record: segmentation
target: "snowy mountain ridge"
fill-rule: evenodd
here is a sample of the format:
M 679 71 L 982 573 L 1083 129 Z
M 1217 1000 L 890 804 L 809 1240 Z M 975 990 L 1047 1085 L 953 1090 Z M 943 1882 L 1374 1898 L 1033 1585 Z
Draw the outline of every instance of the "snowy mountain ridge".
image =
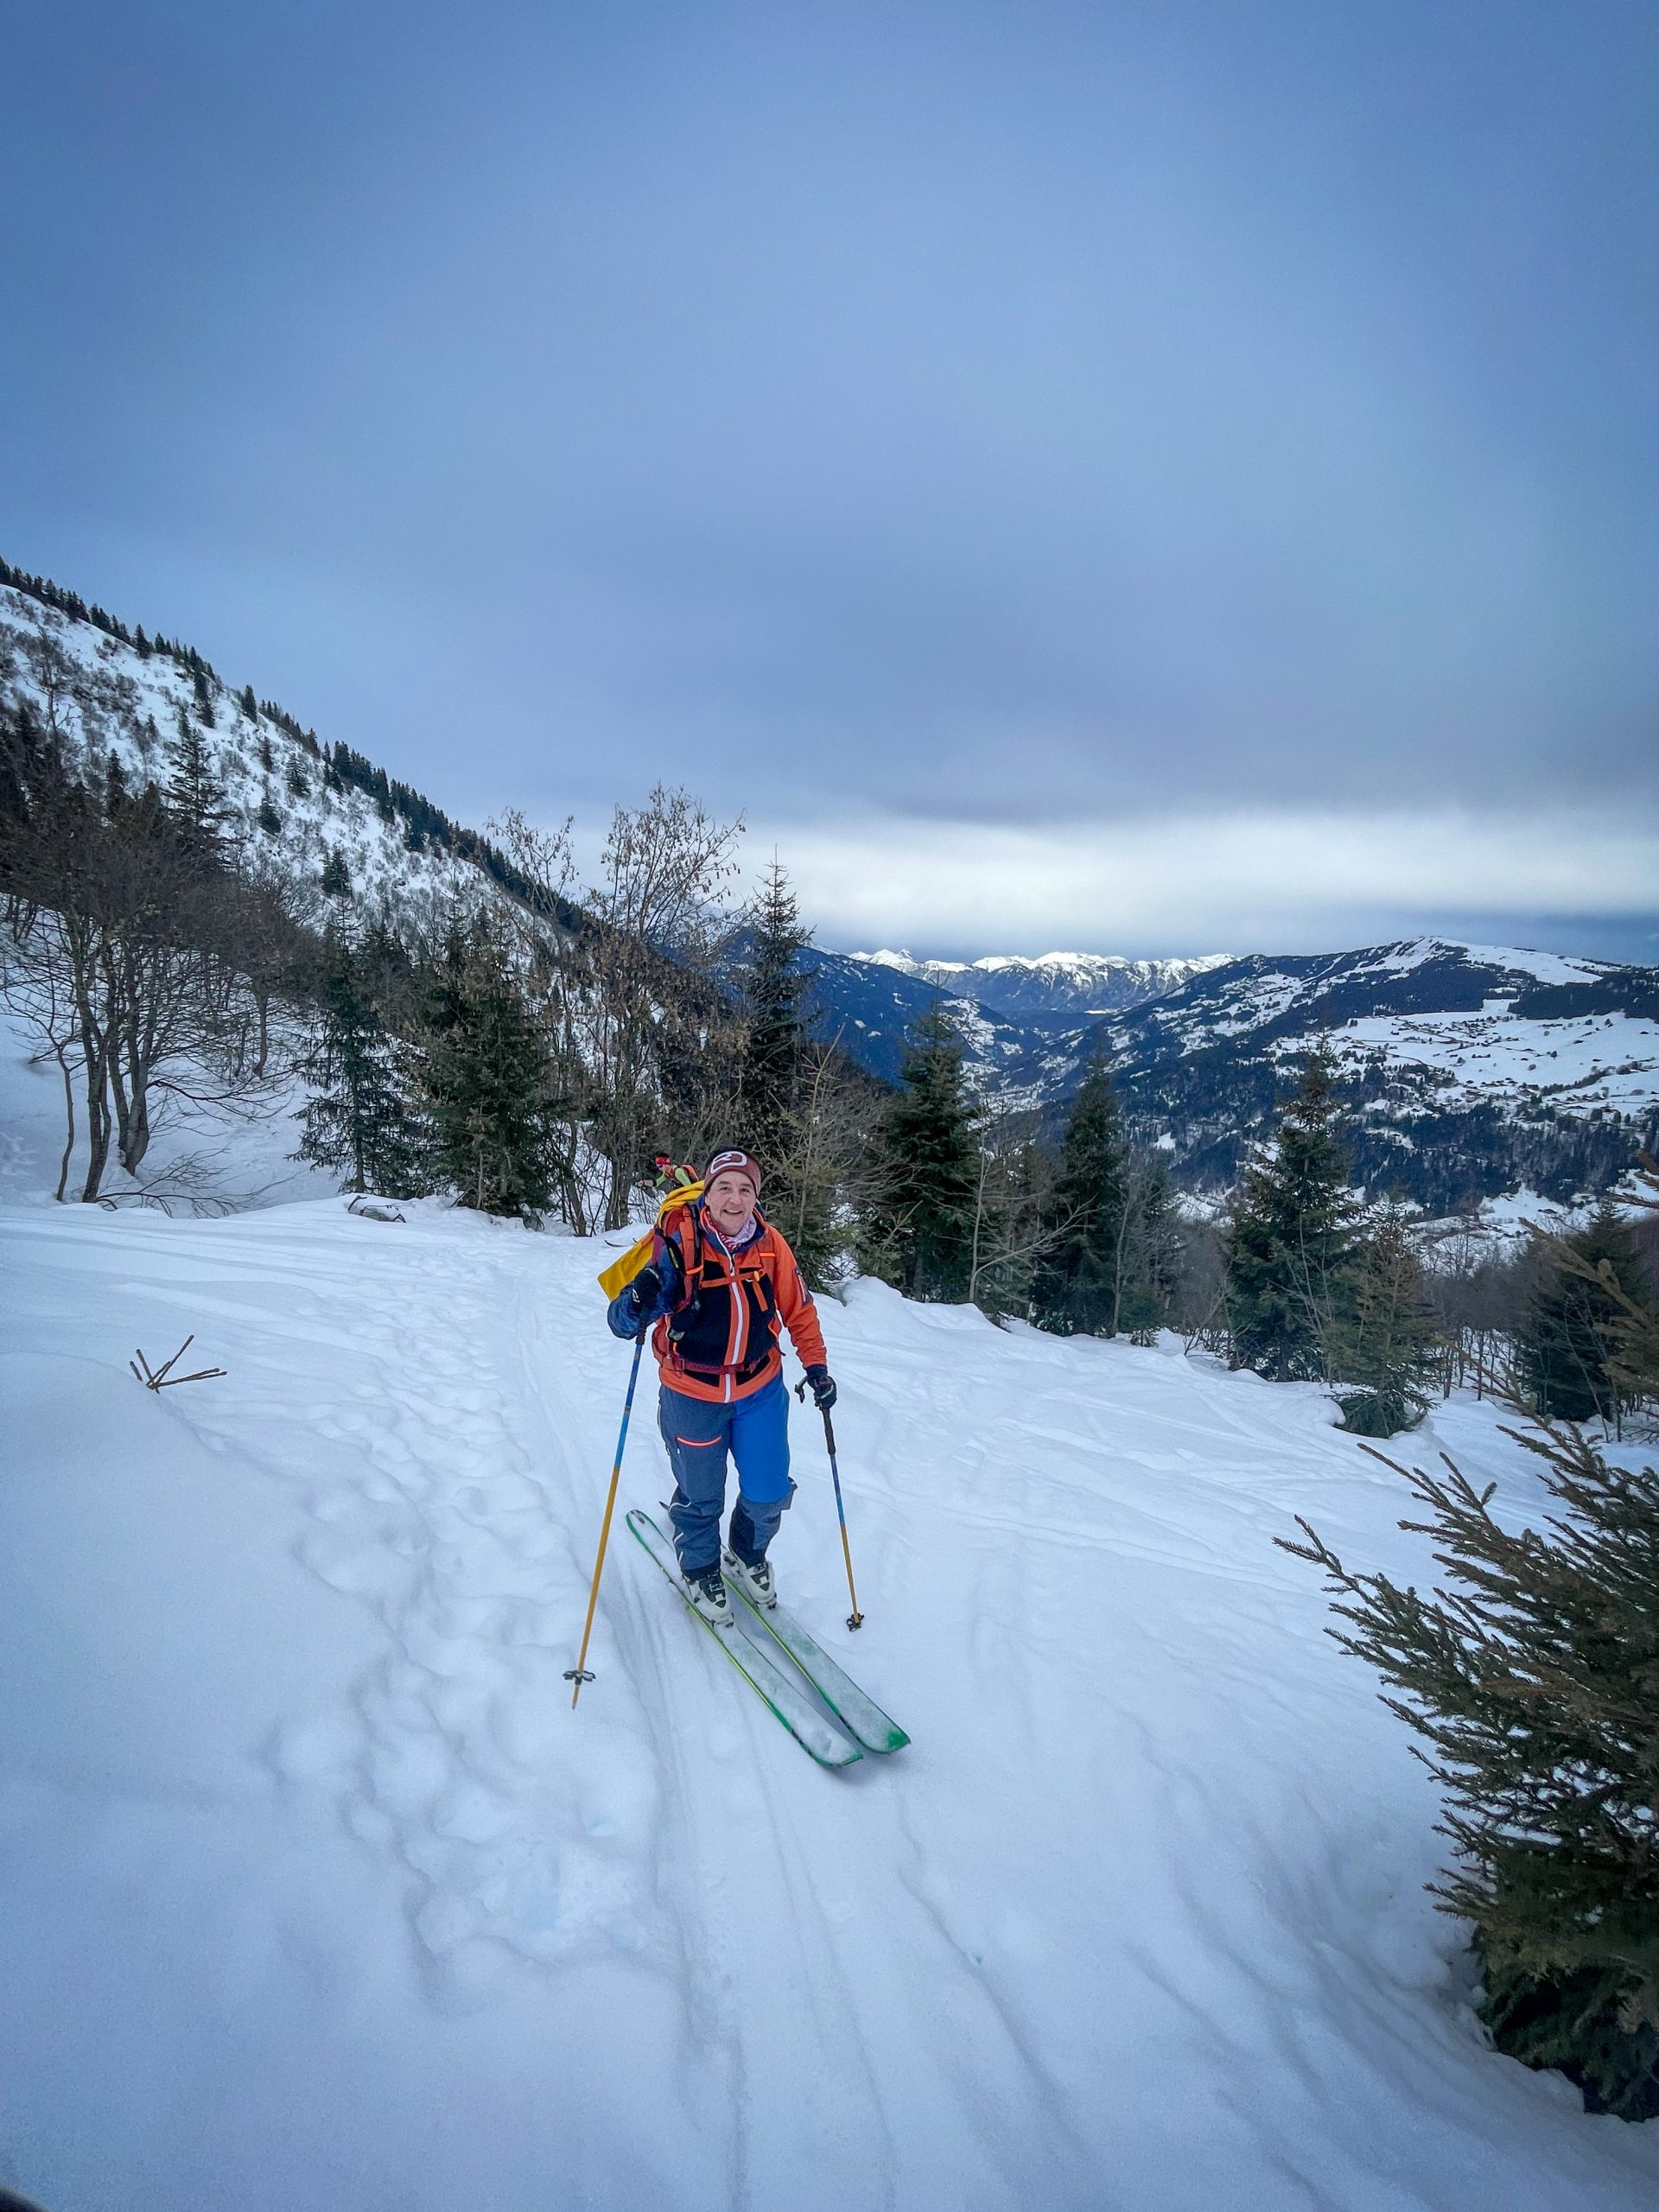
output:
M 1231 954 L 1139 959 L 1120 955 L 1057 950 L 1038 956 L 986 955 L 969 962 L 916 959 L 906 951 L 887 950 L 848 954 L 849 959 L 893 970 L 957 997 L 974 999 L 994 1011 L 1014 1018 L 1052 1013 L 1085 1016 L 1128 1007 L 1178 988 L 1195 976 L 1229 963 Z

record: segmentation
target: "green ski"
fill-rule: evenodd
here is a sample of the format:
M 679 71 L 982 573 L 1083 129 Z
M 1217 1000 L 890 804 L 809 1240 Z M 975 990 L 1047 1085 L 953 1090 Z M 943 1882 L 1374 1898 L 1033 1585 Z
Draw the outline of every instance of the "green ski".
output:
M 727 1586 L 790 1657 L 848 1731 L 866 1751 L 878 1754 L 888 1754 L 907 1745 L 912 1739 L 849 1675 L 803 1626 L 780 1607 L 767 1609 L 757 1606 L 734 1580 Z
M 826 1767 L 846 1766 L 862 1757 L 858 1744 L 851 1742 L 806 1698 L 764 1649 L 751 1640 L 715 1628 L 686 1599 L 677 1558 L 671 1542 L 651 1516 L 636 1509 L 626 1513 L 627 1527 L 679 1594 L 686 1606 L 777 1718 L 818 1764 Z

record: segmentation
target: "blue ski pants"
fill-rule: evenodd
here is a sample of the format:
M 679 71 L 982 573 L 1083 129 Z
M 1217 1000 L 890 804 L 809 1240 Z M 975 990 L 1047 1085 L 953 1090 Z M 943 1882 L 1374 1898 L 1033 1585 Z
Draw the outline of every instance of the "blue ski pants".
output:
M 691 1396 L 662 1386 L 658 1421 L 677 1482 L 670 1509 L 682 1572 L 696 1574 L 718 1564 L 728 1452 L 737 1468 L 740 1491 L 731 1516 L 728 1539 L 733 1552 L 748 1566 L 760 1562 L 796 1489 L 789 1475 L 786 1388 L 780 1372 L 760 1391 L 724 1404 Z

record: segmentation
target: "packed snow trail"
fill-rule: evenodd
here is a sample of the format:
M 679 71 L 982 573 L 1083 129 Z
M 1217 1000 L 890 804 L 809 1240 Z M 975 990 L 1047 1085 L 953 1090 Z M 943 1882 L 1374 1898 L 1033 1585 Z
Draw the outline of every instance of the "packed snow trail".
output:
M 804 1758 L 631 1544 L 612 1544 L 579 1712 L 568 1694 L 630 1353 L 608 1336 L 594 1279 L 604 1249 L 419 1205 L 403 1225 L 364 1222 L 328 1199 L 209 1224 L 75 1208 L 3 1211 L 5 1476 L 0 1482 L 0 2177 L 60 2212 L 423 2212 L 597 2207 L 1173 2212 L 1286 2206 L 1343 2212 L 1636 2212 L 1659 2183 L 1659 2133 L 1585 2117 L 1575 2092 L 1486 2050 L 1466 1999 L 1459 1936 L 1421 1890 L 1437 1861 L 1433 1793 L 1364 1670 L 1334 1651 L 1316 1578 L 1272 1545 L 1301 1510 L 1356 1560 L 1425 1576 L 1401 1485 L 1337 1431 L 1316 1389 L 1270 1387 L 1165 1348 L 1055 1341 L 862 1285 L 823 1311 L 864 1630 L 850 1637 L 835 1512 L 817 1423 L 793 1423 L 799 1494 L 774 1551 L 784 1600 L 912 1735 L 904 1753 L 827 1774 Z M 1523 1512 L 1537 1492 L 1487 1408 L 1456 1402 L 1412 1446 L 1446 1446 Z M 190 1330 L 226 1379 L 148 1395 L 125 1369 L 134 1344 L 162 1357 Z M 651 1419 L 631 1433 L 620 1504 L 655 1508 L 667 1474 Z

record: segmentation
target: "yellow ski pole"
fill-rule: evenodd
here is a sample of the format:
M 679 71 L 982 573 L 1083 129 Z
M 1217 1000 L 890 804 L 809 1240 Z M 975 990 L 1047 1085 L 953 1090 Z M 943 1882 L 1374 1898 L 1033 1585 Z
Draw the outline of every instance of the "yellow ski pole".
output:
M 582 1684 L 595 1678 L 585 1666 L 620 1478 L 620 1474 L 645 1341 L 643 1328 L 637 1338 L 601 1534 L 581 1647 L 575 1668 L 565 1671 L 563 1678 L 573 1681 L 572 1710 L 575 1708 Z

